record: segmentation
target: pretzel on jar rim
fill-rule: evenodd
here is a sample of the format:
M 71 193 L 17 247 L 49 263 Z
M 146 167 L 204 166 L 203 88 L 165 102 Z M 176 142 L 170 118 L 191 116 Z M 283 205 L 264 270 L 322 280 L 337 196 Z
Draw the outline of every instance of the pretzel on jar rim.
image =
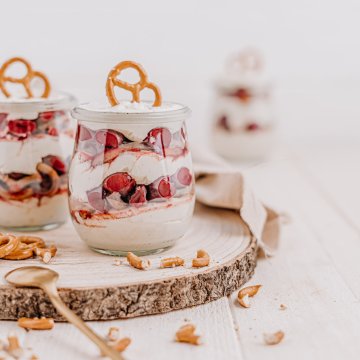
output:
M 40 98 L 48 98 L 50 93 L 51 89 L 50 83 L 46 75 L 38 71 L 33 70 L 33 69 L 29 62 L 23 58 L 19 57 L 14 57 L 4 62 L 0 69 L 0 90 L 7 98 L 11 97 L 10 92 L 6 89 L 5 84 L 7 82 L 24 85 L 23 86 L 27 94 L 27 98 L 33 98 L 34 95 L 31 89 L 31 83 L 33 79 L 38 78 L 42 80 L 44 84 L 44 90 Z M 6 72 L 10 66 L 15 63 L 20 63 L 24 65 L 26 69 L 26 74 L 22 77 L 14 78 L 16 77 L 6 76 Z
M 19 239 L 16 237 L 12 235 L 0 235 L 0 258 L 4 258 L 5 257 L 15 250 L 16 250 L 20 243 Z
M 230 70 L 237 70 L 243 72 L 255 72 L 260 71 L 263 67 L 263 59 L 260 52 L 253 48 L 247 48 L 239 53 L 234 55 L 230 58 L 228 62 L 228 66 Z
M 117 64 L 109 73 L 107 78 L 106 87 L 106 94 L 111 105 L 111 106 L 115 106 L 119 104 L 119 102 L 115 95 L 114 88 L 116 86 L 131 92 L 132 94 L 132 102 L 140 102 L 140 92 L 146 88 L 151 90 L 154 92 L 155 98 L 153 105 L 155 107 L 161 106 L 162 100 L 160 89 L 153 83 L 148 81 L 148 77 L 146 72 L 143 67 L 139 64 L 135 62 L 131 61 L 124 61 Z M 139 75 L 140 79 L 137 83 L 133 84 L 126 82 L 122 80 L 118 79 L 118 77 L 122 71 L 131 68 L 137 71 Z

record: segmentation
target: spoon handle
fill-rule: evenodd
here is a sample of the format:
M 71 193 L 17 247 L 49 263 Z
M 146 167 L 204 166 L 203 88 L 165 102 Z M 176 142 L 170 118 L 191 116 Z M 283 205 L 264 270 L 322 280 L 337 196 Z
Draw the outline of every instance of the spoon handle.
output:
M 42 288 L 46 292 L 55 308 L 57 309 L 59 313 L 63 315 L 67 320 L 75 326 L 94 343 L 96 344 L 103 354 L 107 356 L 113 360 L 124 360 L 123 356 L 119 352 L 107 345 L 105 341 L 99 336 L 89 327 L 85 323 L 82 319 L 77 316 L 74 312 L 69 309 L 61 299 L 59 295 L 55 286 L 51 286 L 54 284 L 47 284 Z

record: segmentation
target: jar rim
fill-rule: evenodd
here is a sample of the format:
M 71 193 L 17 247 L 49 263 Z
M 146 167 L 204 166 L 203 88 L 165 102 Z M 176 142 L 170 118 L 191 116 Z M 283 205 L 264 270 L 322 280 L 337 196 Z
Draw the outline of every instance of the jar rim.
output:
M 0 112 L 4 112 L 8 113 L 13 112 L 19 113 L 36 112 L 40 112 L 62 110 L 69 110 L 73 108 L 77 103 L 77 99 L 72 94 L 65 92 L 57 92 L 55 97 L 46 98 L 18 99 L 11 99 L 0 100 Z
M 150 112 L 138 111 L 133 111 L 129 112 L 123 111 L 112 111 L 104 109 L 99 109 L 97 110 L 89 108 L 90 103 L 80 104 L 73 109 L 71 114 L 76 119 L 82 121 L 105 123 L 126 123 L 128 122 L 145 123 L 170 122 L 182 120 L 189 117 L 191 113 L 190 108 L 181 104 L 172 102 L 166 102 L 165 105 L 176 105 L 177 109 L 172 109 L 157 111 L 155 110 Z

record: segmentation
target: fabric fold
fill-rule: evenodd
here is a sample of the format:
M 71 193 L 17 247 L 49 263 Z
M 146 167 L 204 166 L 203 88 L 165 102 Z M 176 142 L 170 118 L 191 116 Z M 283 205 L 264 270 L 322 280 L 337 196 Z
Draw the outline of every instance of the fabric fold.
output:
M 196 179 L 196 195 L 197 201 L 207 206 L 239 211 L 239 225 L 242 221 L 250 232 L 257 240 L 260 247 L 267 255 L 273 255 L 278 246 L 280 235 L 280 217 L 276 211 L 264 205 L 255 195 L 250 186 L 240 171 L 209 151 L 206 151 L 195 148 L 193 152 L 194 167 Z

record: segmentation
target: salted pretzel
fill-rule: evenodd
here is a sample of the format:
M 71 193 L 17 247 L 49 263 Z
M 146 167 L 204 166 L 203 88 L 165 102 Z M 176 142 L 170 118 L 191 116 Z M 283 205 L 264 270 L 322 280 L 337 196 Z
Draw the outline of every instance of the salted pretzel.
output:
M 45 249 L 45 242 L 41 238 L 33 236 L 21 236 L 17 237 L 12 235 L 0 235 L 0 259 L 13 260 L 22 260 L 30 258 L 37 254 L 38 249 Z M 52 253 L 54 253 L 53 248 L 48 250 Z
M 8 260 L 23 260 L 31 258 L 34 254 L 34 250 L 30 248 L 19 245 L 19 247 L 7 255 L 3 257 L 3 259 Z
M 0 238 L 0 258 L 3 258 L 15 250 L 16 250 L 19 245 L 20 241 L 17 237 L 10 235 L 2 235 L 1 233 Z
M 118 64 L 109 72 L 106 84 L 106 94 L 111 105 L 114 106 L 119 104 L 114 91 L 115 86 L 122 88 L 132 93 L 132 102 L 140 102 L 140 92 L 146 88 L 151 90 L 154 92 L 155 98 L 153 105 L 154 107 L 161 106 L 162 100 L 160 90 L 155 84 L 148 81 L 148 77 L 143 67 L 139 64 L 132 61 L 123 61 Z M 129 68 L 135 69 L 138 72 L 140 79 L 137 83 L 133 84 L 118 79 L 118 77 L 122 71 Z
M 18 247 L 7 255 L 3 257 L 4 259 L 9 260 L 22 260 L 27 259 L 31 257 L 33 257 L 34 253 L 37 248 L 42 248 L 46 247 L 44 242 L 41 238 L 33 236 L 19 236 L 17 239 L 19 240 L 19 244 Z
M 0 89 L 5 96 L 9 98 L 11 95 L 5 86 L 6 82 L 9 82 L 17 84 L 22 84 L 26 92 L 28 98 L 32 98 L 34 97 L 33 93 L 31 89 L 31 84 L 32 80 L 36 78 L 40 78 L 44 83 L 44 90 L 40 98 L 46 98 L 49 96 L 51 89 L 50 83 L 46 75 L 38 71 L 33 70 L 29 62 L 21 57 L 15 57 L 8 60 L 1 66 L 0 71 Z M 26 74 L 22 77 L 14 77 L 6 76 L 6 73 L 9 67 L 15 63 L 20 63 L 24 65 L 26 69 Z
M 20 241 L 21 245 L 22 245 L 25 247 L 30 248 L 34 250 L 36 248 L 43 248 L 45 247 L 45 243 L 40 237 L 30 236 L 19 236 L 18 238 Z
M 235 55 L 229 59 L 228 66 L 230 69 L 237 70 L 243 72 L 247 72 L 260 71 L 263 66 L 263 62 L 261 54 L 256 50 L 252 48 L 248 48 Z

